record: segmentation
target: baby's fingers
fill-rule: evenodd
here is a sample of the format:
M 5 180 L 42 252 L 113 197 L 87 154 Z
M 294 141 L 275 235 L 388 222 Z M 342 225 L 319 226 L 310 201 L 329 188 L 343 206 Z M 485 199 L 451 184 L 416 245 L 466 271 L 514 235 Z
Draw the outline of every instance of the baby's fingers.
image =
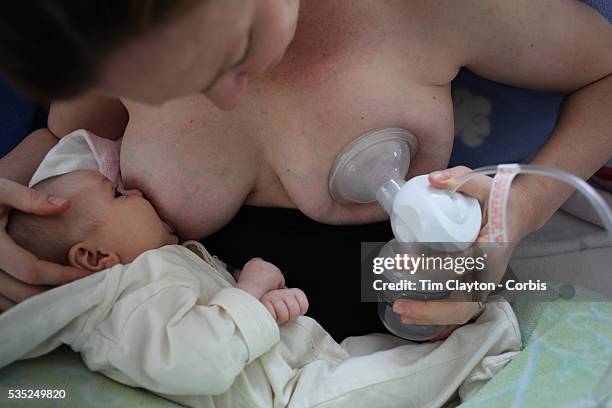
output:
M 276 312 L 274 306 L 270 300 L 262 300 L 262 302 L 267 309 L 270 313 L 275 321 L 277 320 L 277 317 Z
M 287 305 L 283 298 L 277 298 L 272 301 L 275 311 L 276 320 L 278 324 L 282 324 L 288 321 L 290 317 L 290 313 Z
M 289 312 L 289 316 L 288 320 L 294 320 L 298 318 L 301 314 L 301 307 L 295 295 L 291 294 L 290 296 L 285 296 L 284 298 L 284 302 Z
M 272 291 L 262 297 L 262 302 L 269 311 L 278 324 L 282 324 L 290 320 L 294 320 L 306 313 L 309 305 L 305 293 L 299 289 L 294 288 L 290 289 L 281 289 Z
M 308 299 L 307 298 L 305 294 L 302 290 L 295 288 L 294 290 L 293 288 L 295 298 L 300 307 L 300 311 L 299 315 L 304 315 L 307 311 L 309 307 Z

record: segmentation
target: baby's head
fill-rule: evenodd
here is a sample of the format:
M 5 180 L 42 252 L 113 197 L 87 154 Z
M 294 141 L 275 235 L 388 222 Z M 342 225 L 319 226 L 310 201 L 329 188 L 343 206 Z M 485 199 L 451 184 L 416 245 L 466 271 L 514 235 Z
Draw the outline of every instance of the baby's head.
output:
M 71 207 L 62 214 L 40 216 L 14 211 L 9 218 L 7 229 L 9 234 L 17 244 L 33 253 L 41 259 L 66 265 L 70 265 L 93 272 L 99 271 L 119 263 L 123 264 L 128 263 L 145 251 L 161 247 L 165 245 L 178 243 L 178 238 L 167 224 L 160 219 L 153 206 L 136 190 L 123 190 L 96 171 L 82 170 L 47 179 L 36 185 L 36 189 L 71 200 Z

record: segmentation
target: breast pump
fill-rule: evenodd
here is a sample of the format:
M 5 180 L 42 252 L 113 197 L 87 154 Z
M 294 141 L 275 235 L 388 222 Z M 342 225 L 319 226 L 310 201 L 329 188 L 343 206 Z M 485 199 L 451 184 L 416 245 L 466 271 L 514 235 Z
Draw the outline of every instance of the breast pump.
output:
M 467 249 L 477 238 L 481 225 L 481 209 L 477 200 L 459 193 L 453 194 L 430 186 L 426 174 L 405 181 L 411 158 L 417 150 L 417 139 L 410 131 L 399 128 L 388 128 L 370 132 L 360 137 L 347 146 L 340 154 L 333 165 L 329 182 L 329 188 L 332 198 L 339 202 L 367 203 L 378 201 L 390 216 L 391 225 L 396 241 L 392 241 L 384 247 L 379 255 L 383 257 L 392 257 L 403 249 L 395 243 L 420 243 L 440 252 L 457 252 Z M 402 292 L 386 291 L 380 292 L 378 308 L 382 322 L 389 331 L 403 338 L 418 341 L 431 340 L 447 329 L 446 325 L 415 325 L 402 323 L 399 315 L 392 311 L 393 303 L 398 299 L 429 300 L 443 300 L 450 296 L 450 291 L 422 290 L 407 290 Z M 387 268 L 381 276 L 384 281 L 394 283 L 407 279 L 421 279 L 425 276 L 421 273 L 413 275 Z M 435 281 L 441 277 L 429 274 L 428 278 Z
M 509 190 L 509 184 L 517 173 L 551 177 L 570 185 L 585 196 L 595 209 L 612 238 L 612 212 L 598 193 L 586 182 L 567 172 L 542 166 L 515 164 L 485 167 L 471 171 L 459 180 L 452 191 L 436 189 L 430 186 L 426 175 L 415 177 L 405 182 L 411 159 L 415 153 L 418 145 L 416 137 L 410 131 L 400 128 L 385 128 L 366 133 L 345 147 L 335 160 L 330 173 L 329 190 L 333 200 L 344 203 L 363 203 L 378 202 L 390 216 L 391 227 L 397 242 L 417 242 L 439 251 L 454 252 L 463 251 L 477 239 L 481 226 L 481 209 L 478 201 L 456 191 L 465 183 L 475 176 L 497 174 L 511 174 L 505 193 L 501 199 L 501 217 L 504 225 L 500 242 L 508 242 L 505 225 L 505 212 Z M 392 309 L 393 302 L 400 298 L 419 300 L 441 300 L 449 298 L 449 293 L 444 291 L 404 291 L 398 295 L 381 294 L 378 310 L 382 321 L 391 332 L 406 339 L 421 341 L 433 339 L 445 330 L 447 326 L 422 326 L 402 323 Z M 591 396 L 597 401 L 602 402 L 609 398 L 612 391 L 612 363 Z M 387 281 L 396 282 L 399 278 L 397 271 L 387 270 L 383 275 Z M 393 256 L 394 246 L 392 241 L 381 250 L 381 256 Z M 488 209 L 489 220 L 494 214 L 494 210 L 491 205 Z M 491 222 L 490 236 L 494 236 Z

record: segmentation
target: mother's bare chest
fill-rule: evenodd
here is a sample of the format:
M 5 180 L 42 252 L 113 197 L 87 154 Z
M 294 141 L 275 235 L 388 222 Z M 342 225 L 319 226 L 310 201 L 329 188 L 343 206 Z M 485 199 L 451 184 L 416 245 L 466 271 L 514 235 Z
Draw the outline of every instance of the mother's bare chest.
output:
M 130 117 L 122 152 L 122 171 L 127 185 L 140 187 L 152 200 L 164 218 L 172 222 L 184 238 L 205 236 L 225 225 L 243 204 L 298 208 L 311 218 L 328 223 L 348 223 L 371 222 L 382 219 L 385 215 L 375 206 L 345 206 L 332 201 L 327 190 L 328 175 L 334 159 L 344 146 L 364 132 L 376 128 L 397 126 L 409 129 L 417 135 L 420 147 L 411 165 L 410 175 L 421 174 L 445 166 L 452 144 L 452 109 L 448 85 L 432 84 L 430 78 L 425 79 L 392 50 L 368 48 L 356 53 L 303 59 L 299 54 L 288 54 L 282 64 L 265 77 L 253 83 L 238 108 L 231 112 L 220 112 L 200 95 L 169 103 L 158 109 L 129 104 Z M 452 68 L 442 72 L 452 78 Z

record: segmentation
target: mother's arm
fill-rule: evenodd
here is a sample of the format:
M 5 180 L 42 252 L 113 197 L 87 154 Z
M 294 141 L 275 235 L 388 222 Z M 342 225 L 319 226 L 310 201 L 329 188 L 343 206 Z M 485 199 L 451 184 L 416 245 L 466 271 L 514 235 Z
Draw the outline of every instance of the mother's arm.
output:
M 592 175 L 612 157 L 612 40 L 612 27 L 604 18 L 588 7 L 575 0 L 472 0 L 463 2 L 450 1 L 444 2 L 445 11 L 437 26 L 448 28 L 450 53 L 456 53 L 457 65 L 464 66 L 484 77 L 515 86 L 560 92 L 567 95 L 554 131 L 547 142 L 530 162 L 563 169 L 586 179 Z M 569 196 L 574 191 L 558 181 L 536 177 L 520 177 L 513 183 L 508 212 L 511 240 L 515 242 L 541 227 Z M 454 324 L 444 337 L 460 324 L 467 322 L 479 308 L 473 303 L 404 301 L 395 303 L 394 308 L 407 323 L 426 324 Z M 430 177 L 430 182 L 440 188 L 452 187 L 456 179 L 468 170 L 463 168 L 455 168 L 438 174 L 448 178 Z M 482 179 L 464 187 L 463 191 L 486 202 L 490 183 Z M 521 135 L 517 135 L 516 143 L 521 143 Z
M 101 137 L 115 140 L 122 136 L 127 125 L 129 118 L 127 110 L 123 104 L 119 99 L 102 96 L 94 94 L 90 94 L 73 100 L 62 102 L 56 102 L 51 105 L 48 121 L 48 126 L 51 132 L 60 138 L 65 135 L 77 129 L 85 129 Z
M 600 15 L 589 7 L 576 0 L 517 0 L 509 2 L 504 0 L 455 2 L 472 9 L 462 24 L 467 33 L 461 46 L 467 56 L 462 64 L 481 76 L 515 86 L 560 92 L 567 95 L 554 130 L 547 142 L 530 162 L 563 169 L 586 179 L 592 175 L 612 157 L 612 43 L 612 26 Z M 537 177 L 519 177 L 512 187 L 523 200 L 515 200 L 515 213 L 522 215 L 521 228 L 515 229 L 513 238 L 518 241 L 527 234 L 540 228 L 571 194 L 573 190 L 560 182 Z M 521 135 L 517 135 L 516 143 L 521 143 Z
M 81 128 L 89 129 L 102 136 L 114 139 L 122 135 L 128 119 L 127 112 L 119 101 L 90 95 L 70 102 L 53 105 L 49 116 L 49 129 L 39 129 L 28 136 L 12 151 L 0 160 L 0 312 L 4 311 L 16 304 L 46 289 L 50 285 L 60 285 L 85 276 L 82 270 L 43 261 L 16 245 L 7 234 L 5 229 L 11 208 L 38 214 L 54 214 L 64 212 L 71 204 L 58 197 L 52 197 L 42 192 L 25 187 L 45 154 L 57 143 L 58 138 L 73 130 Z

